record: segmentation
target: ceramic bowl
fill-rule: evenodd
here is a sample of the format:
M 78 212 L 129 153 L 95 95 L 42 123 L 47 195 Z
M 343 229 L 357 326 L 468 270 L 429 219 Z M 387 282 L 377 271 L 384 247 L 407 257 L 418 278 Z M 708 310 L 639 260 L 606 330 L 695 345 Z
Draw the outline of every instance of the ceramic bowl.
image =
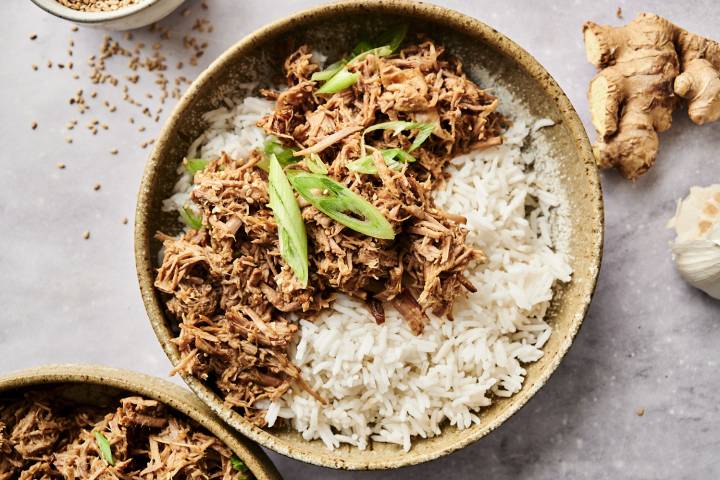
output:
M 31 0 L 34 4 L 49 13 L 57 17 L 80 25 L 119 31 L 129 30 L 144 27 L 164 18 L 182 4 L 186 0 L 140 0 L 135 4 L 112 11 L 106 12 L 83 12 L 65 6 L 54 0 Z
M 143 298 L 152 326 L 171 361 L 176 365 L 180 357 L 173 342 L 174 323 L 166 314 L 161 296 L 153 287 L 160 243 L 152 238 L 157 231 L 179 232 L 176 215 L 161 212 L 161 201 L 170 195 L 177 178 L 176 171 L 191 141 L 204 130 L 201 114 L 219 106 L 223 96 L 231 95 L 240 83 L 277 78 L 290 45 L 308 42 L 334 58 L 351 49 L 354 42 L 363 35 L 400 22 L 408 22 L 414 30 L 428 32 L 468 66 L 481 65 L 488 70 L 537 116 L 554 119 L 557 124 L 544 132 L 557 164 L 557 181 L 566 203 L 569 244 L 567 248 L 574 273 L 572 281 L 557 287 L 547 319 L 554 329 L 540 360 L 527 366 L 527 377 L 521 390 L 510 398 L 498 399 L 481 413 L 481 422 L 465 430 L 445 427 L 441 436 L 415 440 L 409 453 L 394 445 L 374 443 L 367 452 L 346 445 L 331 452 L 319 441 L 307 441 L 290 429 L 260 429 L 226 406 L 212 387 L 191 376 L 183 377 L 191 389 L 231 426 L 262 445 L 288 456 L 318 465 L 348 469 L 384 469 L 419 463 L 447 454 L 479 439 L 499 426 L 528 401 L 548 379 L 570 347 L 587 311 L 595 286 L 601 258 L 603 234 L 603 210 L 600 183 L 586 133 L 571 103 L 553 78 L 533 57 L 507 37 L 480 21 L 441 7 L 406 1 L 369 0 L 329 4 L 293 15 L 258 30 L 228 49 L 192 84 L 163 128 L 145 171 L 137 204 L 135 240 L 137 270 Z
M 90 365 L 49 365 L 16 372 L 0 378 L 0 397 L 20 395 L 25 391 L 45 386 L 62 387 L 59 394 L 66 401 L 76 402 L 86 405 L 102 405 L 125 395 L 137 395 L 156 400 L 172 408 L 178 414 L 194 421 L 216 437 L 235 453 L 248 467 L 258 480 L 280 480 L 281 476 L 265 453 L 256 445 L 232 431 L 201 402 L 196 396 L 184 389 L 165 380 L 130 371 Z

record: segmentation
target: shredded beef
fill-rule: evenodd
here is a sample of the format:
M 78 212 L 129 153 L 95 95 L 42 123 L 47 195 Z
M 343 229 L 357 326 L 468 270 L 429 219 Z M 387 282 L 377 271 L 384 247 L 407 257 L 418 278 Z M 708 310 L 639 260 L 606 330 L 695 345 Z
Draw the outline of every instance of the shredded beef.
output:
M 205 433 L 191 422 L 176 417 L 157 401 L 136 397 L 123 398 L 108 407 L 84 406 L 67 402 L 56 388 L 29 392 L 19 398 L 0 398 L 0 479 L 143 479 L 180 478 L 247 479 L 254 478 L 248 473 L 238 472 L 231 464 L 232 452 L 217 439 Z M 101 454 L 95 432 L 100 432 L 109 442 L 113 459 L 113 466 Z
M 319 83 L 310 78 L 321 66 L 314 64 L 310 46 L 303 46 L 289 56 L 284 63 L 288 88 L 281 91 L 261 90 L 264 97 L 275 101 L 275 110 L 257 124 L 296 152 L 297 168 L 305 168 L 301 155 L 317 154 L 327 167 L 331 178 L 364 197 L 382 213 L 395 230 L 395 240 L 381 240 L 350 230 L 298 197 L 307 232 L 310 269 L 308 287 L 300 285 L 280 255 L 277 226 L 268 204 L 267 175 L 258 165 L 263 156 L 257 151 L 248 158 L 233 159 L 223 156 L 195 175 L 191 198 L 203 214 L 203 229 L 191 230 L 179 238 L 158 234 L 165 247 L 155 286 L 167 296 L 167 310 L 179 320 L 180 333 L 175 341 L 183 357 L 177 369 L 213 383 L 228 404 L 262 427 L 265 423 L 261 400 L 275 400 L 295 384 L 324 401 L 308 387 L 286 353 L 298 328 L 292 318 L 310 317 L 330 305 L 337 291 L 364 300 L 378 324 L 385 320 L 383 302 L 391 303 L 405 317 L 414 334 L 422 333 L 428 312 L 451 319 L 455 299 L 476 289 L 464 274 L 469 264 L 486 260 L 482 252 L 466 244 L 465 218 L 436 208 L 431 191 L 443 183 L 447 163 L 454 157 L 468 151 L 500 144 L 505 121 L 497 111 L 498 101 L 466 76 L 459 60 L 446 56 L 443 47 L 421 37 L 419 41 L 384 59 L 371 54 L 347 68 L 361 75 L 355 85 L 332 95 L 317 94 Z M 379 130 L 366 134 L 364 141 L 378 171 L 374 176 L 349 171 L 347 165 L 361 156 L 362 131 L 373 124 L 397 120 L 434 123 L 436 128 L 422 146 L 411 153 L 418 160 L 399 171 L 389 168 L 378 151 L 383 148 L 409 149 L 414 135 L 406 130 L 399 135 Z

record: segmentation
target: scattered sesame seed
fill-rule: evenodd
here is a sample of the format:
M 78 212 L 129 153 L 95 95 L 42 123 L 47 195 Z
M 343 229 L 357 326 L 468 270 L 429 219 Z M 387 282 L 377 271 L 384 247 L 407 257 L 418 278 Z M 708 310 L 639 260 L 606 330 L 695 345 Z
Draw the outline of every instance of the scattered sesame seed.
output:
M 85 240 L 88 240 L 90 237 L 90 232 L 86 230 L 87 231 L 84 231 L 82 235 Z
M 32 68 L 35 71 L 39 70 L 38 69 L 38 65 L 34 64 L 33 63 Z
M 129 221 L 127 217 L 125 217 L 122 219 L 122 223 L 125 225 L 127 225 Z
M 96 183 L 93 188 L 95 192 L 96 191 L 99 191 L 101 189 L 101 185 L 100 183 Z
M 37 129 L 38 123 L 35 121 L 33 121 L 31 125 L 32 130 L 33 130 Z
M 56 167 L 61 170 L 66 168 L 66 167 L 65 163 L 60 162 L 56 164 Z
M 636 415 L 640 417 L 644 416 L 645 412 L 645 409 L 643 408 L 638 408 L 635 413 L 636 413 Z
M 113 149 L 109 152 L 113 155 L 117 155 L 119 151 L 116 147 L 115 149 Z
M 38 35 L 33 33 L 34 34 L 31 34 L 29 38 L 34 41 L 35 40 L 38 38 Z
M 73 26 L 71 30 L 73 31 L 71 32 L 77 32 L 78 30 L 78 26 Z
M 68 136 L 68 137 L 65 138 L 65 139 L 68 144 L 72 144 L 73 143 L 73 139 L 72 138 Z

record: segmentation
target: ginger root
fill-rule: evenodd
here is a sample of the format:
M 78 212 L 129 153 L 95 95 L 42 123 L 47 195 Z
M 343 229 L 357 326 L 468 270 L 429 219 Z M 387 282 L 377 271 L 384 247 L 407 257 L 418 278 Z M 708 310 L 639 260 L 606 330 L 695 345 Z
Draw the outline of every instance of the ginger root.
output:
M 587 60 L 601 70 L 591 82 L 588 93 L 592 122 L 599 134 L 593 149 L 598 165 L 604 168 L 616 167 L 624 177 L 633 180 L 644 173 L 654 164 L 659 145 L 657 133 L 670 129 L 673 111 L 684 99 L 687 104 L 689 117 L 694 123 L 702 125 L 720 119 L 720 44 L 715 41 L 693 34 L 654 14 L 642 13 L 635 19 L 621 28 L 586 22 L 583 27 Z

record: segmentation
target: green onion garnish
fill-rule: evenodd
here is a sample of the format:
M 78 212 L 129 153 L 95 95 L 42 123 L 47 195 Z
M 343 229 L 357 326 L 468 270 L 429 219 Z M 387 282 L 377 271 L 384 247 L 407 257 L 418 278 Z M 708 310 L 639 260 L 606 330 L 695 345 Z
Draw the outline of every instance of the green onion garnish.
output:
M 288 165 L 297 161 L 297 160 L 294 156 L 294 150 L 283 146 L 275 136 L 269 136 L 266 140 L 263 147 L 263 159 L 256 165 L 265 171 L 269 171 L 269 160 L 271 155 L 275 155 L 283 168 Z
M 402 24 L 396 26 L 381 33 L 375 38 L 373 43 L 376 45 L 387 45 L 391 48 L 392 52 L 396 51 L 399 48 L 407 33 L 408 28 L 408 24 Z
M 311 76 L 311 80 L 316 81 L 326 81 L 333 77 L 335 74 L 347 64 L 347 60 L 343 59 L 330 65 L 323 70 L 315 73 Z
M 384 239 L 394 239 L 395 235 L 392 226 L 379 210 L 359 195 L 324 175 L 296 170 L 289 170 L 288 179 L 297 192 L 306 200 L 327 216 L 351 229 L 369 236 Z
M 327 174 L 328 170 L 326 164 L 322 160 L 319 155 L 315 153 L 312 153 L 304 158 L 304 162 L 306 166 L 311 172 L 316 173 L 323 174 Z
M 364 140 L 367 133 L 378 130 L 391 130 L 395 136 L 404 130 L 418 130 L 418 131 L 413 142 L 408 150 L 408 153 L 420 147 L 425 140 L 430 136 L 435 128 L 435 124 L 429 123 L 424 123 L 401 121 L 390 121 L 377 124 L 367 128 L 363 132 L 361 138 L 361 151 L 364 156 L 365 150 L 365 144 Z
M 371 54 L 380 57 L 388 56 L 393 52 L 390 46 L 385 45 L 378 47 L 362 52 L 351 59 L 347 64 L 350 65 L 363 60 Z
M 356 83 L 360 76 L 360 73 L 351 73 L 346 68 L 342 68 L 319 89 L 316 92 L 320 94 L 331 94 L 339 92 L 348 88 Z
M 416 159 L 408 153 L 398 148 L 394 148 L 380 151 L 388 167 L 395 170 L 401 170 L 404 164 L 414 162 Z M 364 174 L 377 174 L 377 169 L 372 155 L 367 155 L 347 164 L 347 168 L 351 171 Z
M 95 431 L 94 434 L 100 453 L 103 458 L 110 466 L 114 466 L 114 461 L 110 444 L 107 438 L 99 431 Z
M 407 25 L 401 25 L 378 36 L 374 44 L 379 46 L 373 48 L 369 41 L 360 41 L 351 53 L 352 57 L 349 61 L 343 60 L 334 63 L 321 72 L 316 72 L 310 79 L 317 81 L 328 81 L 316 92 L 320 94 L 330 94 L 339 92 L 348 88 L 357 82 L 359 74 L 349 72 L 346 67 L 355 63 L 361 61 L 371 54 L 380 57 L 389 56 L 400 46 L 407 32 Z
M 234 469 L 239 471 L 242 472 L 246 472 L 249 470 L 245 463 L 238 457 L 236 455 L 232 455 L 230 459 L 231 464 Z
M 308 282 L 308 262 L 307 237 L 304 222 L 292 188 L 278 160 L 275 155 L 270 155 L 269 167 L 268 187 L 269 193 L 269 205 L 273 212 L 278 228 L 280 253 L 283 258 L 292 269 L 296 277 L 305 288 Z
M 373 46 L 369 41 L 365 40 L 361 40 L 355 47 L 351 52 L 351 56 L 354 57 L 360 54 L 373 48 Z
M 187 172 L 193 177 L 196 173 L 205 169 L 210 161 L 198 158 L 194 159 L 187 159 L 185 166 Z
M 196 214 L 192 209 L 187 206 L 185 206 L 179 210 L 182 221 L 189 227 L 193 229 L 198 230 L 202 228 L 202 217 Z

